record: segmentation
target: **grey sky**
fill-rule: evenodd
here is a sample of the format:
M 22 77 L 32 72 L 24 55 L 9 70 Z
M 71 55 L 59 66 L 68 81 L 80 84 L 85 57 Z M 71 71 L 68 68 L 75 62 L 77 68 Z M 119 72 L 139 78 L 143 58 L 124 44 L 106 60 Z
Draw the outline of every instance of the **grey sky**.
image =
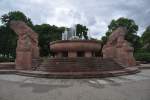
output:
M 32 20 L 34 24 L 40 24 L 45 23 L 54 24 L 58 26 L 70 26 L 73 24 L 79 23 L 87 26 L 90 30 L 91 35 L 94 37 L 99 38 L 104 35 L 104 34 L 107 30 L 108 25 L 112 19 L 116 19 L 120 17 L 127 17 L 132 19 L 139 25 L 139 29 L 138 34 L 141 34 L 145 28 L 149 25 L 150 25 L 150 8 L 149 3 L 150 5 L 150 0 L 0 0 L 0 16 L 11 11 L 17 10 L 21 11 Z

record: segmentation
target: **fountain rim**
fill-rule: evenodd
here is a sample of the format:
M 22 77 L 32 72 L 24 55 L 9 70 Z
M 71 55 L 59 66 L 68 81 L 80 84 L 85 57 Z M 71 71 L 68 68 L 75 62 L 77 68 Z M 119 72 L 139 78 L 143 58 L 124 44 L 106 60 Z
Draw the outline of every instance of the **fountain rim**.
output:
M 58 43 L 62 43 L 75 42 L 85 42 L 98 43 L 102 44 L 102 42 L 97 40 L 58 40 L 50 42 L 50 46 L 51 45 Z
M 61 40 L 57 41 L 51 42 L 49 46 L 50 46 L 50 50 L 54 52 L 70 51 L 90 51 L 93 52 L 91 51 L 95 52 L 99 52 L 101 50 L 102 46 L 101 42 L 96 40 Z

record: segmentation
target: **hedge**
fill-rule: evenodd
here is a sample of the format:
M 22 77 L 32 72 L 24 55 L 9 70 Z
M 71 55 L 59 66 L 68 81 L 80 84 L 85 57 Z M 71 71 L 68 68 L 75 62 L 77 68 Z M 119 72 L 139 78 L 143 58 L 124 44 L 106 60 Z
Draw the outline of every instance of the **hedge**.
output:
M 143 61 L 150 62 L 150 53 L 146 52 L 140 53 L 142 52 L 138 53 L 134 53 L 134 56 L 137 61 Z
M 14 62 L 15 60 L 16 59 L 10 58 L 8 58 L 0 57 L 0 62 Z

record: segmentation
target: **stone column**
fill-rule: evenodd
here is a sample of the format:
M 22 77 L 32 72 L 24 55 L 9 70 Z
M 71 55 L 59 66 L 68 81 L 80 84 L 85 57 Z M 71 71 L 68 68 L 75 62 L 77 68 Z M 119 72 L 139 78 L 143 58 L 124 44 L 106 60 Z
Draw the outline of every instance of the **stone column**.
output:
M 58 58 L 62 57 L 62 53 L 60 52 L 58 52 L 56 56 Z
M 92 53 L 87 51 L 86 53 L 85 51 L 85 57 L 92 57 Z
M 68 57 L 72 57 L 73 58 L 77 57 L 77 53 L 75 52 L 68 52 Z
M 15 59 L 16 69 L 19 70 L 34 70 L 31 68 L 36 67 L 31 65 L 33 64 L 32 60 L 39 59 L 39 54 L 38 39 L 38 34 L 31 29 L 27 24 L 26 26 L 26 23 L 22 21 L 11 21 L 10 23 L 10 27 L 18 36 L 17 44 L 16 53 L 16 61 Z

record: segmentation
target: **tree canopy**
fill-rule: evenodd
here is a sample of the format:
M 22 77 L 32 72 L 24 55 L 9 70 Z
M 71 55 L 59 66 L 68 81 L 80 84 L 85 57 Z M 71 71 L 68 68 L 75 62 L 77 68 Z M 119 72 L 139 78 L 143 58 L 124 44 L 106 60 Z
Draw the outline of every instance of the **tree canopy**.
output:
M 31 27 L 33 26 L 31 19 L 29 18 L 23 13 L 19 11 L 12 11 L 14 12 L 10 12 L 6 14 L 2 15 L 1 20 L 2 24 L 7 25 L 9 25 L 10 21 L 13 20 L 19 20 L 23 21 L 28 25 Z
M 78 36 L 81 38 L 82 36 L 83 35 L 86 40 L 88 39 L 87 32 L 88 32 L 88 28 L 87 27 L 80 24 L 77 24 L 76 27 L 76 31 Z

